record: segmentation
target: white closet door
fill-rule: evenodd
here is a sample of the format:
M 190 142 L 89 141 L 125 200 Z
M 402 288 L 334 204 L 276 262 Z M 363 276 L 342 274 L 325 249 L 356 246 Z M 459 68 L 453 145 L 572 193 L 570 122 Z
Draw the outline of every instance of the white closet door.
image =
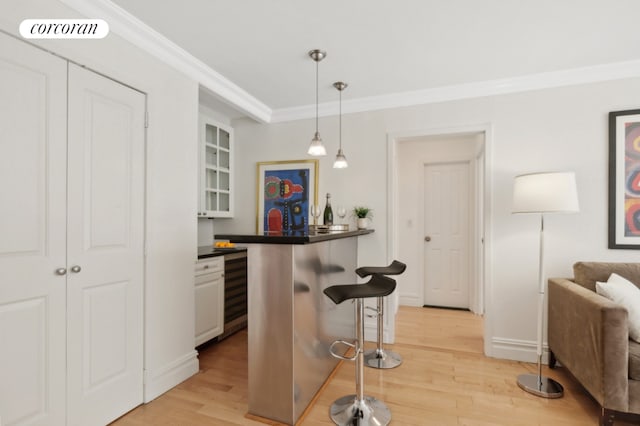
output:
M 424 169 L 425 231 L 424 254 L 424 305 L 469 309 L 469 279 L 470 275 L 469 248 L 469 227 L 470 219 L 469 204 L 471 183 L 468 162 L 441 164 L 425 164 Z
M 106 424 L 143 402 L 143 256 L 144 204 L 144 129 L 145 99 L 143 94 L 92 72 L 69 64 L 68 163 L 68 297 L 67 301 L 68 359 L 68 424 L 85 426 Z
M 66 61 L 0 33 L 0 416 L 2 425 L 62 425 L 65 421 L 65 354 L 66 350 L 65 315 L 66 277 L 62 271 L 57 275 L 55 270 L 65 268 L 66 214 Z

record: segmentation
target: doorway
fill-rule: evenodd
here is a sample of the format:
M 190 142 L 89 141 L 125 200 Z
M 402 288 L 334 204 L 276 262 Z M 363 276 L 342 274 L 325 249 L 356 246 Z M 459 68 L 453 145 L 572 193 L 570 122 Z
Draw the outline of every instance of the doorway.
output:
M 406 262 L 409 266 L 398 286 L 398 301 L 400 305 L 415 306 L 431 305 L 466 308 L 479 315 L 484 315 L 484 326 L 485 336 L 490 336 L 490 324 L 485 297 L 488 271 L 485 256 L 488 250 L 488 217 L 485 213 L 488 177 L 485 172 L 489 158 L 490 124 L 442 129 L 430 129 L 392 134 L 388 137 L 389 163 L 389 251 L 394 257 Z M 459 213 L 465 210 L 470 214 L 458 218 L 467 228 L 467 242 L 460 242 L 465 252 L 457 252 L 457 258 L 439 259 L 433 254 L 442 248 L 436 248 L 436 240 L 430 228 L 428 207 L 434 204 L 440 204 L 439 216 L 449 221 L 455 212 Z M 458 190 L 443 187 L 443 182 L 437 183 L 438 190 L 426 188 L 429 184 L 428 174 L 434 171 L 443 179 L 442 172 L 453 173 L 452 169 L 461 167 L 467 171 L 455 171 L 467 177 L 465 187 L 468 191 L 463 200 L 453 196 Z M 449 289 L 449 293 L 458 292 L 457 286 L 464 280 L 468 283 L 467 294 L 461 293 L 462 303 L 448 299 L 433 299 L 434 294 L 429 294 L 429 283 L 440 282 L 432 287 Z M 443 194 L 433 194 L 438 191 L 445 191 L 449 201 L 443 204 Z M 441 276 L 446 271 L 450 277 Z M 463 271 L 459 265 L 466 266 Z

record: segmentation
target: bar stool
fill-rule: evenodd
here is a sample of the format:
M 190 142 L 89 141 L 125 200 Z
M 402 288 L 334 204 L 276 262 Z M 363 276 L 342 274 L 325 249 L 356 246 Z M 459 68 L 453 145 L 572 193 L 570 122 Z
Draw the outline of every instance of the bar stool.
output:
M 391 418 L 391 414 L 387 406 L 381 401 L 373 397 L 364 395 L 364 303 L 363 299 L 371 297 L 383 297 L 392 293 L 396 286 L 396 282 L 392 279 L 375 273 L 368 282 L 363 284 L 334 285 L 327 288 L 323 291 L 334 303 L 339 304 L 348 299 L 355 299 L 356 342 L 352 343 L 341 340 L 334 341 L 330 347 L 331 355 L 342 360 L 356 361 L 356 394 L 348 395 L 338 399 L 330 406 L 330 416 L 334 423 L 341 426 L 350 426 L 387 425 Z M 343 344 L 355 349 L 355 353 L 351 358 L 333 352 L 336 344 Z
M 402 362 L 402 357 L 398 354 L 392 351 L 385 351 L 383 347 L 383 329 L 384 307 L 384 301 L 383 297 L 378 297 L 376 313 L 377 317 L 377 345 L 376 349 L 366 350 L 364 356 L 365 364 L 369 367 L 383 369 L 393 368 L 399 366 Z M 373 274 L 390 275 L 398 275 L 403 273 L 407 265 L 395 259 L 391 264 L 385 267 L 377 267 L 367 266 L 358 268 L 355 272 L 362 278 Z

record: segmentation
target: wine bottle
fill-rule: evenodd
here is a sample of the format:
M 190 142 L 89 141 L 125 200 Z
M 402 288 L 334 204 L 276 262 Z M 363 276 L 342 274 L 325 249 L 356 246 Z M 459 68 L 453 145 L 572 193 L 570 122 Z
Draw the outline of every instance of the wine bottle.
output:
M 332 208 L 330 202 L 330 193 L 327 193 L 326 198 L 326 204 L 325 206 L 323 215 L 324 225 L 332 225 L 333 223 L 333 215 Z

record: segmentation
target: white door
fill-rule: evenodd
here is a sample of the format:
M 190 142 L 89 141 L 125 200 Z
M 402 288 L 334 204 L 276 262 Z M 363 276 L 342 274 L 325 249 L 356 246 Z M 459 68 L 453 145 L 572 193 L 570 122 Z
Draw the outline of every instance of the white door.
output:
M 65 329 L 66 265 L 66 61 L 0 33 L 0 417 L 2 425 L 63 425 L 65 421 L 65 369 L 66 335 Z M 61 268 L 58 276 L 55 271 Z
M 427 164 L 424 168 L 424 228 L 425 232 L 424 241 L 424 305 L 461 308 L 469 309 L 469 290 L 470 264 L 469 260 L 470 184 L 469 162 L 457 162 L 442 164 Z
M 68 424 L 85 426 L 106 424 L 143 402 L 143 308 L 144 152 L 144 129 L 145 99 L 142 93 L 69 63 L 68 148 L 68 257 L 67 313 Z

